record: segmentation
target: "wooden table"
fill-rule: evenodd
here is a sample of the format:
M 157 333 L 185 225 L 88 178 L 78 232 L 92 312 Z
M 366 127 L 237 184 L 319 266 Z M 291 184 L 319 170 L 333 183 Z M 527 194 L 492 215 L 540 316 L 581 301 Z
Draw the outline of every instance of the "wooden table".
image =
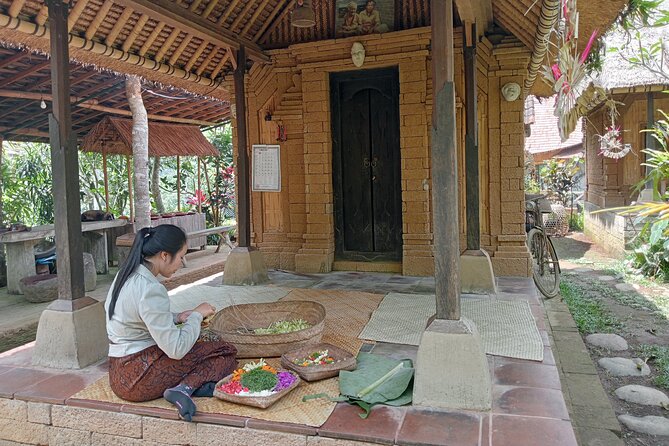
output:
M 23 294 L 20 285 L 20 279 L 36 274 L 34 251 L 34 246 L 42 240 L 55 235 L 54 224 L 33 227 L 30 231 L 14 232 L 7 232 L 0 235 L 0 243 L 4 243 L 6 247 L 7 279 L 7 293 L 12 294 Z M 88 247 L 95 260 L 97 273 L 104 274 L 108 271 L 107 234 L 105 230 L 126 225 L 127 221 L 123 219 L 91 222 L 82 222 L 82 232 Z

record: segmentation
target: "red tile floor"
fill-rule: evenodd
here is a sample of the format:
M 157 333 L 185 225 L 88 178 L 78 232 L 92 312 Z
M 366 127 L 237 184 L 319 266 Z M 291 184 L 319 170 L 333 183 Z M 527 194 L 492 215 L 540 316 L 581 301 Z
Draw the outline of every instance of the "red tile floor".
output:
M 493 405 L 491 412 L 478 412 L 454 410 L 442 410 L 409 406 L 401 407 L 376 406 L 367 420 L 358 417 L 359 408 L 341 402 L 323 426 L 316 428 L 296 424 L 278 423 L 227 415 L 199 414 L 194 421 L 240 427 L 386 444 L 412 445 L 503 446 L 576 446 L 577 443 L 560 387 L 560 383 L 544 322 L 544 311 L 530 280 L 519 278 L 499 279 L 498 299 L 528 299 L 544 341 L 544 359 L 542 363 L 492 356 L 488 356 L 491 374 Z M 99 378 L 106 370 L 106 361 L 76 372 L 31 367 L 32 344 L 28 345 L 0 354 L 0 397 L 68 405 L 172 419 L 177 419 L 176 411 L 71 399 L 71 396 Z M 379 343 L 371 349 L 373 353 L 395 356 L 410 356 L 415 353 L 415 347 Z M 346 283 L 346 273 L 338 273 L 341 281 Z

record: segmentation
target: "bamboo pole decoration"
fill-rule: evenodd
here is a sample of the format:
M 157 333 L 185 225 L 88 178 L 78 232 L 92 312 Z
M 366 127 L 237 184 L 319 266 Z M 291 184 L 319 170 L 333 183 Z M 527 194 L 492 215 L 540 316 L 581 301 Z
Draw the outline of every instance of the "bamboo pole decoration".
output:
M 180 170 L 180 156 L 176 156 L 177 168 L 177 177 L 176 181 L 177 195 L 177 211 L 181 213 L 181 191 Z
M 104 186 L 105 192 L 105 209 L 107 213 L 110 211 L 109 202 L 109 194 L 108 175 L 107 162 L 106 153 L 104 152 L 102 153 L 103 169 Z
M 126 157 L 127 176 L 128 180 L 128 190 L 129 206 L 130 220 L 131 224 L 134 224 L 134 215 L 133 194 L 133 190 L 132 173 L 131 166 L 130 157 L 128 154 Z
M 201 161 L 200 157 L 197 157 L 197 189 L 200 193 L 202 192 L 201 185 Z M 201 201 L 198 196 L 198 213 L 202 213 Z

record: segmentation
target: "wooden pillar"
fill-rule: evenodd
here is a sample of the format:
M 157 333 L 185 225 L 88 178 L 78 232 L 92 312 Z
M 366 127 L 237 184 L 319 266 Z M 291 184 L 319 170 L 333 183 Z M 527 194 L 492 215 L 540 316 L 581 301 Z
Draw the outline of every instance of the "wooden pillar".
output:
M 3 200 L 2 193 L 2 179 L 0 176 L 0 228 L 4 226 Z M 4 139 L 2 134 L 0 134 L 0 172 L 2 171 L 3 159 L 3 139 Z M 0 248 L 0 255 L 1 257 L 4 249 Z
M 476 53 L 477 41 L 477 35 L 476 24 L 465 24 L 465 27 L 472 27 L 464 31 L 465 37 L 464 41 L 465 95 L 466 106 L 465 165 L 466 194 L 467 250 L 480 250 L 479 192 L 479 163 L 478 144 L 477 79 L 477 57 Z
M 653 129 L 655 126 L 655 122 L 654 115 L 655 111 L 654 100 L 653 92 L 646 92 L 647 104 L 646 114 L 647 120 L 646 129 Z M 651 132 L 646 132 L 646 148 L 652 150 L 656 150 L 656 140 Z M 650 173 L 653 167 L 647 165 L 645 169 L 646 176 Z M 652 183 L 645 185 L 652 189 Z
M 53 100 L 53 111 L 49 116 L 55 223 L 55 235 L 58 263 L 59 298 L 50 305 L 49 309 L 60 311 L 72 311 L 91 304 L 85 298 L 83 266 L 78 167 L 78 155 L 75 134 L 72 129 L 70 96 L 67 4 L 60 0 L 47 0 L 49 19 L 51 76 Z
M 237 131 L 237 193 L 238 219 L 238 247 L 250 247 L 250 174 L 249 159 L 247 147 L 246 106 L 245 89 L 245 76 L 246 58 L 244 45 L 237 52 L 237 66 L 234 72 L 234 81 Z
M 459 238 L 458 217 L 458 185 L 455 100 L 454 80 L 453 15 L 453 0 L 431 1 L 432 39 L 432 76 L 434 100 L 432 126 L 431 168 L 433 189 L 432 195 L 436 294 L 436 319 L 460 320 Z
M 181 192 L 180 163 L 180 156 L 176 156 L 177 168 L 177 177 L 176 181 L 177 193 L 177 211 L 181 213 Z
M 108 177 L 107 162 L 106 153 L 104 152 L 102 153 L 103 169 L 103 175 L 105 194 L 105 210 L 107 213 L 110 211 L 109 200 L 109 192 Z
M 200 157 L 197 157 L 197 188 L 202 194 L 201 183 L 201 177 L 200 179 L 201 173 L 201 161 Z M 198 198 L 198 204 L 197 209 L 198 207 L 198 213 L 202 213 L 201 199 L 200 201 Z

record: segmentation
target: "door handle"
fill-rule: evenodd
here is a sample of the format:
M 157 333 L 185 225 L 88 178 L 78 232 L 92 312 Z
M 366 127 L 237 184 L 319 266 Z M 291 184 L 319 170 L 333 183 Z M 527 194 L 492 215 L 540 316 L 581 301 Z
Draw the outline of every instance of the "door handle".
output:
M 370 161 L 366 156 L 363 160 L 363 166 L 366 167 L 370 167 Z

